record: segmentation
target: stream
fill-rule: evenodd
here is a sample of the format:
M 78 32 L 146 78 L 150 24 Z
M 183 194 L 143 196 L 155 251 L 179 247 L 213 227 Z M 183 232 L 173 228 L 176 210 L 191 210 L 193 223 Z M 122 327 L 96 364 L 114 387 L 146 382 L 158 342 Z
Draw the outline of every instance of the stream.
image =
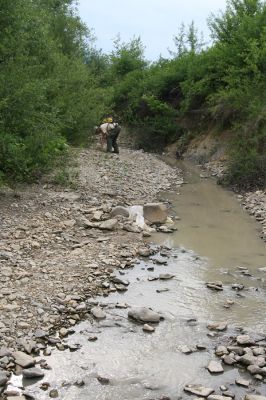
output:
M 76 352 L 53 350 L 51 356 L 45 358 L 52 369 L 45 371 L 45 378 L 34 383 L 23 381 L 24 386 L 40 400 L 49 398 L 49 392 L 38 389 L 43 382 L 50 382 L 50 387 L 58 390 L 60 399 L 71 400 L 120 400 L 169 399 L 173 400 L 190 397 L 182 391 L 186 384 L 197 383 L 213 388 L 218 392 L 221 385 L 225 385 L 240 399 L 248 390 L 235 384 L 235 380 L 241 377 L 252 381 L 252 387 L 262 394 L 266 394 L 265 383 L 254 381 L 246 372 L 224 365 L 224 373 L 212 376 L 206 368 L 210 360 L 219 360 L 214 354 L 215 346 L 243 327 L 247 332 L 265 333 L 266 311 L 265 282 L 266 273 L 258 269 L 266 266 L 265 244 L 258 236 L 258 225 L 240 206 L 234 194 L 218 186 L 212 178 L 201 179 L 199 170 L 187 163 L 175 162 L 183 170 L 185 183 L 179 193 L 175 191 L 160 194 L 161 198 L 171 203 L 170 214 L 177 218 L 175 224 L 177 231 L 172 234 L 157 233 L 150 238 L 154 246 L 161 246 L 163 256 L 158 254 L 149 258 L 141 259 L 135 267 L 118 272 L 118 276 L 131 282 L 126 292 L 112 294 L 107 298 L 94 299 L 103 305 L 107 316 L 105 320 L 92 323 L 85 321 L 75 327 L 75 333 L 67 338 L 68 343 L 80 344 L 81 348 Z M 142 326 L 127 319 L 127 308 L 117 308 L 117 302 L 122 307 L 124 303 L 130 306 L 145 306 L 161 313 L 165 319 L 155 326 L 155 332 L 150 334 L 142 331 Z M 208 322 L 228 322 L 228 330 L 209 337 Z M 222 281 L 224 290 L 217 292 L 206 288 L 207 281 Z M 174 274 L 173 280 L 151 280 L 163 273 Z M 240 292 L 231 289 L 233 283 L 241 283 L 246 287 Z M 183 354 L 180 347 L 185 345 L 196 350 L 189 354 Z M 235 303 L 225 309 L 228 300 Z M 163 257 L 167 265 L 158 263 Z M 19 384 L 20 376 L 12 379 Z

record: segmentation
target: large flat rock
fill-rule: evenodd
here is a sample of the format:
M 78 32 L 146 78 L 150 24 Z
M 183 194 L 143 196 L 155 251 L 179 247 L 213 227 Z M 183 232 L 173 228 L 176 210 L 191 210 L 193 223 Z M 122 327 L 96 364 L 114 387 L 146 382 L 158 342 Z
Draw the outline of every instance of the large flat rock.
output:
M 24 368 L 28 368 L 34 366 L 36 362 L 36 360 L 32 357 L 23 352 L 19 351 L 17 351 L 12 354 L 15 360 L 15 363 L 19 365 Z
M 214 389 L 202 386 L 203 385 L 195 384 L 185 385 L 184 391 L 188 392 L 189 393 L 194 394 L 200 397 L 207 397 L 211 395 L 214 391 Z M 246 399 L 249 400 L 257 400 L 255 399 Z

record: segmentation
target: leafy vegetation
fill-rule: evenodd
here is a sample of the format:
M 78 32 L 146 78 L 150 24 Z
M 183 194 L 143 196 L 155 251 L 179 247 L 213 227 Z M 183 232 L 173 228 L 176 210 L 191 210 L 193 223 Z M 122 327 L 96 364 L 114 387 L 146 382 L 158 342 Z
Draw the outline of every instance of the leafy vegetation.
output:
M 178 35 L 173 38 L 177 51 L 171 51 L 171 59 L 160 59 L 148 66 L 143 63 L 137 68 L 128 72 L 115 86 L 113 103 L 115 108 L 122 116 L 126 124 L 137 130 L 140 146 L 160 150 L 167 143 L 180 139 L 180 143 L 187 143 L 187 138 L 196 136 L 211 126 L 217 133 L 230 130 L 232 138 L 230 145 L 230 165 L 227 183 L 248 187 L 265 185 L 266 179 L 266 89 L 266 3 L 258 0 L 229 0 L 225 12 L 210 17 L 209 22 L 213 40 L 212 46 L 206 48 L 193 23 L 186 29 L 184 25 L 180 28 Z
M 95 124 L 106 114 L 112 112 L 137 135 L 138 146 L 161 152 L 166 144 L 179 140 L 181 150 L 185 148 L 190 138 L 199 135 L 211 126 L 217 133 L 230 130 L 232 139 L 230 146 L 230 166 L 228 182 L 248 187 L 265 185 L 266 176 L 266 1 L 254 0 L 228 0 L 226 11 L 210 16 L 209 21 L 213 42 L 208 48 L 192 23 L 187 29 L 183 24 L 174 38 L 175 50 L 171 51 L 168 59 L 161 58 L 151 64 L 144 58 L 144 48 L 140 38 L 134 38 L 128 43 L 124 43 L 119 36 L 115 39 L 113 52 L 109 56 L 95 48 L 93 35 L 80 19 L 74 7 L 74 0 L 0 0 L 0 115 L 0 179 L 31 180 L 52 166 L 55 159 L 66 152 L 66 143 L 86 144 Z
M 36 178 L 41 173 L 51 167 L 57 155 L 65 151 L 65 142 L 80 143 L 86 139 L 90 128 L 104 111 L 104 94 L 102 89 L 98 84 L 95 72 L 85 61 L 85 56 L 93 45 L 93 39 L 88 30 L 77 16 L 70 0 L 11 0 L 1 0 L 0 17 L 0 165 L 1 176 L 9 179 L 20 180 L 30 180 Z

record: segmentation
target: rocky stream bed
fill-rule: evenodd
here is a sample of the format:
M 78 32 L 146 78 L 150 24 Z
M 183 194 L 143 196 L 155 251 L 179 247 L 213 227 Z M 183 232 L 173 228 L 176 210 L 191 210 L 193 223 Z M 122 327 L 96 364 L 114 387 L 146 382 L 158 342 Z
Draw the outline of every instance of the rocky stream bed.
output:
M 174 189 L 177 193 L 183 182 L 181 171 L 177 168 L 172 168 L 154 156 L 140 151 L 123 150 L 119 156 L 105 154 L 95 150 L 84 150 L 79 155 L 79 178 L 75 190 L 61 188 L 49 183 L 42 183 L 21 189 L 16 196 L 9 192 L 2 192 L 0 199 L 1 220 L 0 245 L 0 392 L 3 399 L 14 400 L 55 398 L 70 399 L 97 398 L 88 396 L 86 389 L 92 379 L 108 391 L 110 385 L 112 396 L 103 393 L 99 399 L 114 398 L 115 377 L 96 373 L 79 376 L 73 381 L 52 380 L 50 363 L 58 367 L 52 359 L 56 353 L 68 365 L 72 365 L 71 357 L 81 358 L 80 354 L 87 346 L 99 343 L 99 333 L 112 313 L 111 323 L 106 323 L 106 327 L 115 325 L 125 330 L 127 334 L 136 330 L 146 337 L 152 337 L 169 318 L 168 312 L 161 311 L 160 300 L 146 306 L 131 304 L 123 300 L 123 294 L 129 290 L 133 281 L 154 285 L 154 289 L 158 295 L 166 296 L 178 279 L 175 268 L 177 258 L 194 266 L 204 262 L 197 255 L 182 248 L 176 249 L 166 245 L 156 245 L 149 243 L 149 237 L 157 230 L 168 236 L 173 230 L 175 217 L 171 211 L 169 203 L 164 202 L 172 219 L 142 229 L 125 212 L 132 206 L 142 206 L 155 201 L 161 201 L 159 192 Z M 184 325 L 200 331 L 200 340 L 191 343 L 188 336 L 186 343 L 175 343 L 175 351 L 185 357 L 191 357 L 197 353 L 206 362 L 206 371 L 210 377 L 207 386 L 205 380 L 184 384 L 181 393 L 157 393 L 154 385 L 146 385 L 151 394 L 142 392 L 131 393 L 131 397 L 120 397 L 116 398 L 173 400 L 191 395 L 210 400 L 227 400 L 244 397 L 248 400 L 265 400 L 266 358 L 266 335 L 262 330 L 254 332 L 224 321 L 206 323 L 200 316 L 187 317 L 184 313 Z M 249 295 L 249 289 L 239 278 L 239 282 L 206 281 L 201 283 L 202 299 L 210 292 L 222 299 L 222 307 L 229 312 L 240 298 Z M 247 195 L 244 204 L 259 221 L 265 223 L 265 199 L 261 193 Z M 262 301 L 264 294 L 263 264 L 257 276 L 253 276 L 247 268 L 239 266 L 237 276 L 258 280 L 260 284 L 258 302 Z M 241 372 L 229 384 L 220 378 L 228 369 Z M 140 266 L 145 275 L 134 276 L 132 266 Z M 83 323 L 92 325 L 91 333 L 83 327 Z M 219 380 L 212 385 L 213 376 L 219 375 Z M 85 344 L 80 337 L 85 334 Z M 203 334 L 207 341 L 201 339 Z

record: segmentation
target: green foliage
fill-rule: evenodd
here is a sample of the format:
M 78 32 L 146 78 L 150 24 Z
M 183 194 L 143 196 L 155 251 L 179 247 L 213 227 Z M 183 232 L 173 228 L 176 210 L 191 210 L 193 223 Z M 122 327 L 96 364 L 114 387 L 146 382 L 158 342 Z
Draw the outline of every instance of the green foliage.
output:
M 62 144 L 67 140 L 72 143 L 87 143 L 87 139 L 103 112 L 110 96 L 106 96 L 107 90 L 100 85 L 97 71 L 85 62 L 93 51 L 93 38 L 88 30 L 76 14 L 72 0 L 15 0 L 11 1 L 1 0 L 0 17 L 0 119 L 0 173 L 14 180 L 33 179 L 43 171 L 50 168 L 53 160 L 60 151 Z
M 77 15 L 74 0 L 0 0 L 0 179 L 27 180 L 35 179 L 44 171 L 51 168 L 57 157 L 64 153 L 65 143 L 88 145 L 94 127 L 105 114 L 113 113 L 120 122 L 136 132 L 139 147 L 161 151 L 166 144 L 179 140 L 180 151 L 185 148 L 191 136 L 195 136 L 211 126 L 218 132 L 225 129 L 232 131 L 231 161 L 228 179 L 241 185 L 265 185 L 266 80 L 266 3 L 259 0 L 228 0 L 226 11 L 208 19 L 214 41 L 208 49 L 193 22 L 187 27 L 181 25 L 178 34 L 174 36 L 175 51 L 170 52 L 172 58 L 149 63 L 144 59 L 144 47 L 139 36 L 126 43 L 118 36 L 114 42 L 114 50 L 108 56 L 95 47 L 95 38 Z M 69 181 L 64 171 L 58 175 L 58 181 Z
M 143 59 L 141 49 L 140 43 L 135 47 L 129 44 L 118 47 L 115 58 L 111 60 L 114 86 L 112 103 L 116 112 L 120 114 L 124 122 L 137 132 L 138 146 L 146 148 L 151 147 L 160 149 L 169 142 L 178 140 L 182 149 L 186 146 L 189 137 L 203 132 L 211 126 L 216 132 L 230 130 L 234 139 L 231 144 L 229 180 L 240 185 L 265 185 L 265 139 L 262 134 L 266 129 L 265 112 L 266 94 L 266 1 L 252 0 L 228 0 L 226 11 L 208 19 L 214 41 L 209 48 L 205 46 L 193 23 L 187 28 L 182 24 L 174 40 L 176 51 L 171 51 L 172 59 L 161 59 L 149 65 Z

